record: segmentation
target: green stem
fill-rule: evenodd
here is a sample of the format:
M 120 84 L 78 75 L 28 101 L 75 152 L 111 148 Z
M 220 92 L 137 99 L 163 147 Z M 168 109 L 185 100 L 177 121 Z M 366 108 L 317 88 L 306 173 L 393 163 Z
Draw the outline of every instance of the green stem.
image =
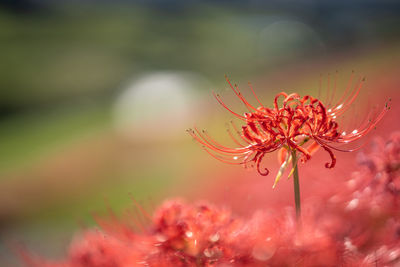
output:
M 299 222 L 301 215 L 301 210 L 300 191 L 299 178 L 296 153 L 296 150 L 292 150 L 292 162 L 294 170 L 293 174 L 294 190 L 295 203 L 296 211 L 296 217 Z

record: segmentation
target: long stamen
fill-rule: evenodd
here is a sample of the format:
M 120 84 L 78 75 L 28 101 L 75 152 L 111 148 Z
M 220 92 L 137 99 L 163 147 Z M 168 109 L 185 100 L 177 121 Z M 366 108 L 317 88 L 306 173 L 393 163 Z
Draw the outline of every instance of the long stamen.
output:
M 237 85 L 233 86 L 227 76 L 225 75 L 226 80 L 230 86 L 231 88 L 239 98 L 246 106 L 251 113 L 251 109 L 254 109 L 252 110 L 256 111 L 258 110 L 254 107 L 244 98 Z
M 203 146 L 203 150 L 204 150 L 210 155 L 214 158 L 224 163 L 230 164 L 233 165 L 242 165 L 247 163 L 248 162 L 242 161 L 232 162 L 225 158 L 223 158 L 220 156 L 214 154 L 210 152 L 207 148 Z M 239 159 L 238 157 L 237 159 Z
M 215 145 L 209 140 L 202 135 L 199 130 L 195 127 L 194 130 L 195 130 L 193 133 L 193 137 L 200 143 L 211 149 L 216 150 L 221 153 L 228 154 L 237 153 L 235 154 L 240 154 L 247 151 L 247 149 L 245 148 L 231 148 L 223 147 L 220 145 L 217 146 Z
M 261 102 L 257 96 L 253 88 L 251 83 L 249 82 L 248 81 L 249 87 L 251 90 L 258 103 L 260 104 L 260 106 L 264 108 L 263 104 Z
M 227 107 L 225 103 L 223 102 L 218 94 L 216 94 L 213 92 L 214 97 L 215 97 L 220 104 L 231 113 L 240 119 L 246 121 L 246 118 L 236 113 Z
M 362 78 L 360 77 L 358 82 L 353 91 L 348 98 L 343 104 L 343 107 L 334 114 L 339 115 L 340 115 L 344 113 L 354 101 L 357 97 L 360 91 L 365 80 L 365 78 Z
M 338 107 L 343 105 L 342 101 L 344 100 L 347 95 L 348 91 L 350 88 L 352 84 L 354 76 L 354 71 L 352 71 L 351 76 L 348 83 L 344 93 L 338 102 L 338 105 L 332 110 L 337 109 L 338 109 Z

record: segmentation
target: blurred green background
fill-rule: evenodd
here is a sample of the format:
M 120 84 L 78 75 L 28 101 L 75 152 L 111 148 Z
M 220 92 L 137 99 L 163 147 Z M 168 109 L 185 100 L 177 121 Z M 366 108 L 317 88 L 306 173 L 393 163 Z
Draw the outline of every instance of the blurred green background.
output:
M 130 205 L 129 192 L 149 210 L 163 199 L 179 195 L 194 198 L 206 195 L 199 191 L 212 183 L 209 173 L 219 172 L 226 167 L 209 159 L 190 139 L 184 130 L 197 124 L 223 133 L 224 124 L 231 117 L 217 105 L 211 95 L 212 90 L 223 93 L 229 103 L 237 104 L 226 87 L 225 74 L 245 88 L 248 80 L 252 81 L 259 95 L 266 98 L 283 89 L 315 94 L 319 75 L 339 69 L 345 81 L 352 68 L 368 76 L 377 84 L 382 75 L 397 76 L 400 59 L 400 4 L 396 1 L 193 1 L 78 1 L 2 0 L 0 6 L 0 266 L 20 266 L 8 248 L 14 241 L 21 241 L 30 248 L 48 257 L 62 256 L 70 239 L 81 224 L 93 225 L 92 212 L 104 211 L 108 205 L 118 212 Z

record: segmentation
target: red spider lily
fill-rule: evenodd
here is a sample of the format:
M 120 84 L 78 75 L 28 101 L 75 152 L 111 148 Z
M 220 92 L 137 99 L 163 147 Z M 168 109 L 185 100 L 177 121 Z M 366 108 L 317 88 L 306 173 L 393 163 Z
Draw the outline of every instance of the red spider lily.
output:
M 237 85 L 232 85 L 228 78 L 226 79 L 231 88 L 247 108 L 248 112 L 241 115 L 233 111 L 224 103 L 219 95 L 213 94 L 219 103 L 236 117 L 245 123 L 239 132 L 238 127 L 231 121 L 232 126 L 237 136 L 228 128 L 228 135 L 239 147 L 233 148 L 222 145 L 209 136 L 206 131 L 199 131 L 196 127 L 187 131 L 213 157 L 223 162 L 231 164 L 241 164 L 245 166 L 249 164 L 254 164 L 261 175 L 268 175 L 268 169 L 261 170 L 260 165 L 265 154 L 281 149 L 280 160 L 282 165 L 277 177 L 277 181 L 291 159 L 291 153 L 286 153 L 294 151 L 300 153 L 302 162 L 307 161 L 316 150 L 321 147 L 330 154 L 331 162 L 324 164 L 328 168 L 333 168 L 336 163 L 336 158 L 332 150 L 345 151 L 353 151 L 340 148 L 335 145 L 346 144 L 358 140 L 369 132 L 382 118 L 388 109 L 388 106 L 378 113 L 371 111 L 363 122 L 350 133 L 339 130 L 339 125 L 336 119 L 348 110 L 359 94 L 365 79 L 360 77 L 354 86 L 354 72 L 344 93 L 336 104 L 332 104 L 336 90 L 336 80 L 331 94 L 329 91 L 330 83 L 328 79 L 327 99 L 325 103 L 318 99 L 308 95 L 302 97 L 296 93 L 289 94 L 282 92 L 276 95 L 273 104 L 273 108 L 269 108 L 263 105 L 250 85 L 251 90 L 260 106 L 256 108 L 244 98 Z M 306 143 L 311 140 L 311 144 L 305 147 Z M 278 103 L 282 97 L 282 104 Z

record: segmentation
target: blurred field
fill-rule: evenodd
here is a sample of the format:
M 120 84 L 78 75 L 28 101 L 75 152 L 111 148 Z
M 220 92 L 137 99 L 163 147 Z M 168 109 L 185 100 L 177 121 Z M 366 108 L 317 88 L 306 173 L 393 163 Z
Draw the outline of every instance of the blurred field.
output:
M 201 198 L 218 199 L 212 186 L 221 186 L 218 177 L 223 181 L 234 172 L 239 178 L 254 175 L 236 167 L 226 166 L 212 160 L 186 135 L 185 129 L 195 125 L 207 129 L 223 141 L 225 125 L 231 116 L 212 99 L 211 90 L 219 92 L 238 110 L 243 110 L 225 84 L 224 73 L 239 84 L 246 94 L 247 81 L 251 80 L 260 97 L 266 101 L 279 91 L 296 91 L 302 94 L 316 94 L 319 75 L 339 70 L 341 79 L 346 80 L 352 69 L 368 77 L 362 98 L 384 104 L 388 97 L 398 101 L 398 63 L 400 59 L 398 5 L 389 2 L 361 5 L 357 12 L 353 10 L 343 13 L 346 5 L 300 4 L 297 9 L 284 4 L 257 5 L 197 4 L 180 5 L 176 1 L 167 6 L 157 2 L 148 5 L 104 2 L 98 4 L 61 2 L 57 4 L 21 2 L 30 8 L 22 8 L 12 4 L 4 4 L 0 10 L 0 150 L 0 262 L 12 266 L 16 264 L 7 247 L 9 241 L 21 241 L 39 253 L 52 257 L 61 256 L 69 240 L 81 224 L 93 225 L 92 213 L 106 210 L 107 205 L 119 213 L 130 204 L 129 192 L 149 210 L 165 197 L 184 196 L 190 199 Z M 180 77 L 190 86 L 182 99 L 167 87 L 159 92 L 163 99 L 148 93 L 148 99 L 133 99 L 134 103 L 145 103 L 146 107 L 124 115 L 132 118 L 132 136 L 121 135 L 116 126 L 116 108 L 118 100 L 129 88 L 135 88 L 136 82 L 147 75 L 166 71 Z M 184 71 L 204 82 L 200 87 L 197 80 L 181 76 Z M 397 130 L 399 125 L 393 115 L 387 123 Z M 161 101 L 184 101 L 188 105 L 168 104 Z M 173 116 L 178 111 L 186 115 L 185 120 Z M 235 188 L 235 182 L 225 187 Z M 238 204 L 228 199 L 225 203 Z

